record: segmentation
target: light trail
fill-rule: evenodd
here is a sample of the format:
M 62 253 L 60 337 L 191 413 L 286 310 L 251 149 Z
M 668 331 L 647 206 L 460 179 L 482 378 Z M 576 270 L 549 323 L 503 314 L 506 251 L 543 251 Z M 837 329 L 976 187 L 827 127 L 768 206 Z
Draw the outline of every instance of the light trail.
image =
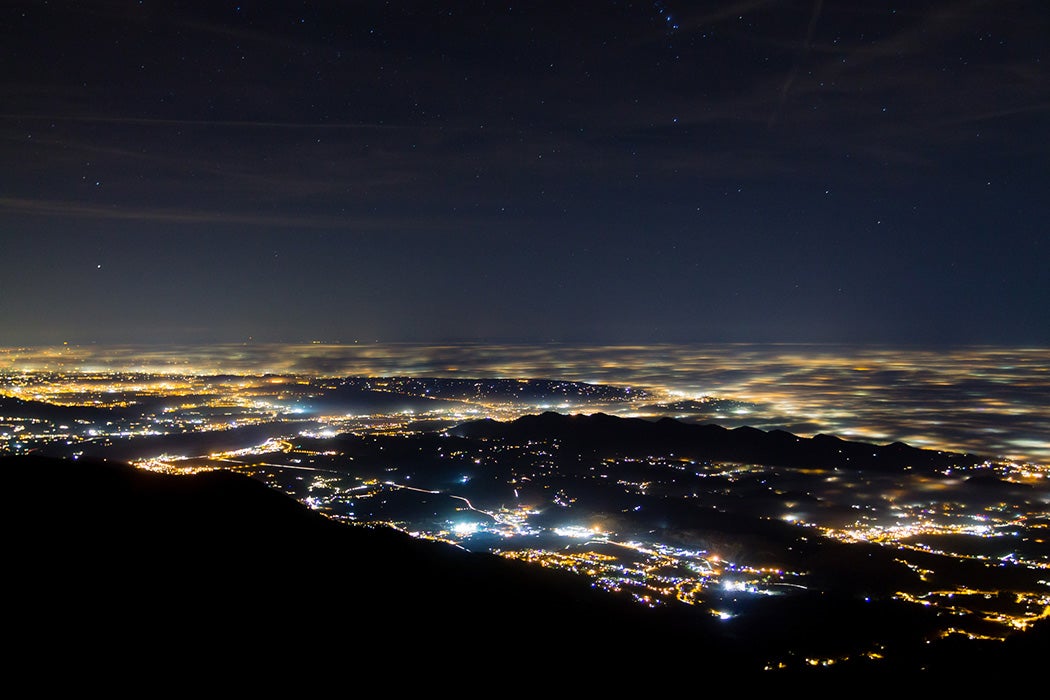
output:
M 260 462 L 262 463 L 252 463 L 225 458 L 214 458 L 213 461 L 236 464 L 251 468 L 252 467 L 267 467 L 298 470 L 327 473 L 335 475 L 341 475 L 333 470 L 311 467 L 306 467 L 299 465 L 290 465 Z

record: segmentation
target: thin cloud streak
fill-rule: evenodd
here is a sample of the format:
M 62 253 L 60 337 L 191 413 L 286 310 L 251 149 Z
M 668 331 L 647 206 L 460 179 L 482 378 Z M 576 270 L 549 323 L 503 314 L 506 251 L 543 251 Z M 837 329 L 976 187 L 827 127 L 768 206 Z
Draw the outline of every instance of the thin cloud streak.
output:
M 431 218 L 425 221 L 411 218 L 336 216 L 309 215 L 305 216 L 271 215 L 236 213 L 225 213 L 217 211 L 110 207 L 67 201 L 6 197 L 0 197 L 0 211 L 39 216 L 86 218 L 102 220 L 144 221 L 174 224 L 214 224 L 271 227 L 326 229 L 367 229 L 387 232 L 399 230 L 417 231 L 439 227 Z
M 769 117 L 768 126 L 772 127 L 778 119 L 791 88 L 797 76 L 801 59 L 808 53 L 812 42 L 816 26 L 822 12 L 823 0 L 816 0 L 810 18 L 805 37 L 800 50 L 793 63 L 787 78 L 781 89 L 777 107 Z
M 353 130 L 364 129 L 387 130 L 423 130 L 435 127 L 379 124 L 375 123 L 359 123 L 289 122 L 238 120 L 204 120 L 134 117 L 122 117 L 67 115 L 0 114 L 0 119 L 13 120 L 65 121 L 131 125 L 182 126 L 246 127 L 276 129 L 342 129 Z

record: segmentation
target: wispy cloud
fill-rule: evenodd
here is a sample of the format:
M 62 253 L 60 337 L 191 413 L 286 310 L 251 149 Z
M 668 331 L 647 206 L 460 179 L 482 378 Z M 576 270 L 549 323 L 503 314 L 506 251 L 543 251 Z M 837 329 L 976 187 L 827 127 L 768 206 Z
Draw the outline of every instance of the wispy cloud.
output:
M 781 89 L 777 106 L 769 118 L 769 126 L 773 125 L 777 120 L 798 73 L 800 60 L 809 51 L 813 38 L 815 29 L 823 7 L 823 0 L 815 0 L 809 22 L 807 26 L 805 37 L 798 52 L 787 77 Z
M 83 122 L 122 125 L 163 126 L 199 126 L 237 128 L 282 129 L 333 130 L 420 130 L 427 127 L 358 122 L 291 122 L 256 120 L 207 120 L 95 115 L 28 114 L 0 114 L 0 119 L 9 120 L 55 122 Z
M 299 215 L 232 212 L 196 209 L 155 208 L 99 205 L 73 201 L 8 197 L 0 197 L 0 212 L 39 216 L 82 218 L 117 221 L 138 221 L 173 224 L 212 224 L 280 228 L 332 229 L 393 232 L 398 230 L 419 231 L 425 223 L 410 217 L 399 217 L 308 214 Z M 435 222 L 427 220 L 424 225 L 433 229 Z

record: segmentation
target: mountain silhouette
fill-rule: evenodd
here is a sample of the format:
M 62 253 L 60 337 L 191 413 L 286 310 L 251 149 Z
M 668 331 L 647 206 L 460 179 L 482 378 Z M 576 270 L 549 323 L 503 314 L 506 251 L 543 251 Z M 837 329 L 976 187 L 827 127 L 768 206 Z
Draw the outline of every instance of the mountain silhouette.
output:
M 668 418 L 653 420 L 620 417 L 602 413 L 567 415 L 551 412 L 524 416 L 508 423 L 487 419 L 463 423 L 448 432 L 458 436 L 526 442 L 530 440 L 555 440 L 565 449 L 602 455 L 631 455 L 668 454 L 705 461 L 749 463 L 783 467 L 896 471 L 912 468 L 923 470 L 934 470 L 979 464 L 987 460 L 982 456 L 920 449 L 898 442 L 883 446 L 844 440 L 835 436 L 819 434 L 811 438 L 800 437 L 782 430 L 764 431 L 752 427 L 726 428 L 714 424 L 695 425 Z
M 492 663 L 510 658 L 547 664 L 595 644 L 630 648 L 645 640 L 662 640 L 660 646 L 640 645 L 639 654 L 669 660 L 683 650 L 663 650 L 668 640 L 696 638 L 689 650 L 702 649 L 726 662 L 750 668 L 753 660 L 724 653 L 715 642 L 716 627 L 690 609 L 651 611 L 592 587 L 581 578 L 409 536 L 389 528 L 354 526 L 332 521 L 262 483 L 224 470 L 183 477 L 145 472 L 119 463 L 24 456 L 0 458 L 8 611 L 4 630 L 25 649 L 63 645 L 82 660 L 112 655 L 140 664 L 173 654 L 227 659 L 232 663 L 280 653 L 281 658 L 317 662 L 349 659 L 387 670 L 404 665 L 431 669 L 448 664 L 449 655 L 466 654 L 475 663 Z

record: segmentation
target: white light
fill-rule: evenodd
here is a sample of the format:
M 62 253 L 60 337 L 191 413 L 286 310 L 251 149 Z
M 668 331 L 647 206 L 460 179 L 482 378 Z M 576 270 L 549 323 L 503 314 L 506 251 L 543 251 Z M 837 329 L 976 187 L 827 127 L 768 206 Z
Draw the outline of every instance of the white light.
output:
M 461 537 L 469 536 L 475 534 L 479 528 L 479 524 L 474 522 L 461 522 L 453 524 L 452 529 L 453 533 Z
M 553 530 L 555 534 L 565 537 L 582 538 L 592 537 L 600 533 L 597 529 L 591 529 L 578 526 L 565 526 L 563 527 L 558 527 Z

